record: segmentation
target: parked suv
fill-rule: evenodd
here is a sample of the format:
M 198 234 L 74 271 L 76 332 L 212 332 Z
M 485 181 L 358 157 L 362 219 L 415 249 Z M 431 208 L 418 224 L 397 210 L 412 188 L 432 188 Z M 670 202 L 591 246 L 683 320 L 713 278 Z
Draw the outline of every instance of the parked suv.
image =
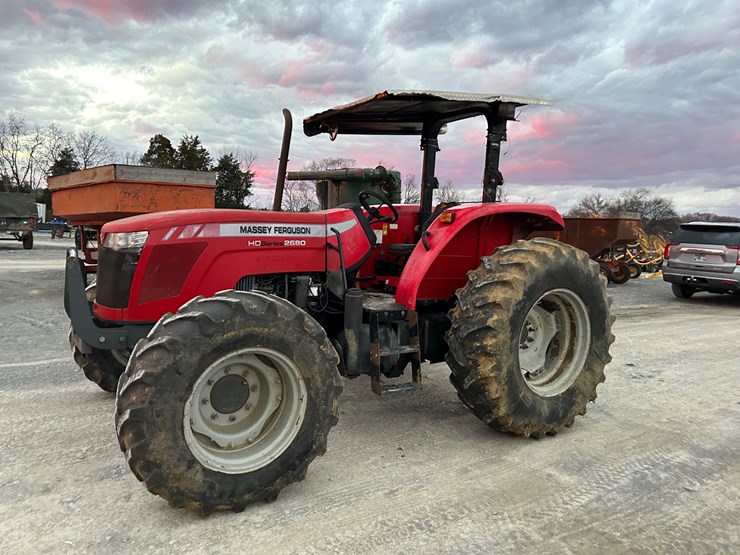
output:
M 698 222 L 684 223 L 672 236 L 665 248 L 663 267 L 663 280 L 671 283 L 673 293 L 676 297 L 688 298 L 698 291 L 740 294 L 740 222 Z

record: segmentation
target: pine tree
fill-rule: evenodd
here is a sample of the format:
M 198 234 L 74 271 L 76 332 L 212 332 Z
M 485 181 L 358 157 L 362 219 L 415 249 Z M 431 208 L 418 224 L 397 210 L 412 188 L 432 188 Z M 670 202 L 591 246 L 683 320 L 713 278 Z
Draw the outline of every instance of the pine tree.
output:
M 139 163 L 143 166 L 162 168 L 173 168 L 178 167 L 176 164 L 176 153 L 169 139 L 163 135 L 157 134 L 150 139 L 149 147 L 145 154 L 141 156 Z
M 198 171 L 211 171 L 212 161 L 210 154 L 202 145 L 198 136 L 191 136 L 185 135 L 181 140 L 175 156 L 176 166 L 179 169 Z
M 242 209 L 249 208 L 249 205 L 245 204 L 245 198 L 253 194 L 250 189 L 254 178 L 254 173 L 248 168 L 246 172 L 242 170 L 239 162 L 232 153 L 222 155 L 217 164 L 212 170 L 218 173 L 216 184 L 216 201 L 215 203 L 217 208 L 233 208 Z
M 80 165 L 76 159 L 72 150 L 69 146 L 61 150 L 58 157 L 49 169 L 49 176 L 57 176 L 62 175 L 80 170 Z

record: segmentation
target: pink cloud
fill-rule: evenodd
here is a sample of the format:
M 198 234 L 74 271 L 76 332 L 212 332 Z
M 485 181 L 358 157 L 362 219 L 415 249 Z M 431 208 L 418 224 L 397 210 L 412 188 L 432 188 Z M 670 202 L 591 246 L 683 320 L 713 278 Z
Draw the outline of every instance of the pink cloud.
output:
M 491 58 L 489 53 L 481 50 L 475 50 L 471 51 L 463 52 L 453 54 L 452 59 L 453 67 L 475 69 L 483 69 L 487 67 L 491 64 Z
M 577 126 L 580 122 L 580 118 L 576 114 L 567 112 L 553 112 L 553 113 L 527 118 L 522 122 L 526 125 L 518 124 L 509 125 L 509 136 L 513 139 L 523 139 L 527 138 L 544 139 L 554 139 L 570 133 L 573 127 Z
M 44 25 L 45 25 L 45 23 L 38 12 L 29 10 L 28 9 L 24 9 L 24 11 L 34 24 L 40 27 Z
M 97 17 L 105 21 L 109 26 L 116 27 L 121 25 L 131 18 L 138 23 L 147 23 L 154 19 L 155 12 L 158 8 L 157 3 L 146 0 L 53 0 L 56 8 L 63 11 L 70 10 L 77 10 L 91 17 Z

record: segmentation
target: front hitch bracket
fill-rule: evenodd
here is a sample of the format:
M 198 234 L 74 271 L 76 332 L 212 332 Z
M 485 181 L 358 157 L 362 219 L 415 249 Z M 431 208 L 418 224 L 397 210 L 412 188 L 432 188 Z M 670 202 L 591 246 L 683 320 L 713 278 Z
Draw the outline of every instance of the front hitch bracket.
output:
M 114 350 L 132 348 L 139 340 L 147 335 L 152 326 L 148 324 L 129 324 L 105 326 L 100 326 L 93 316 L 90 304 L 86 298 L 84 278 L 78 250 L 73 247 L 67 249 L 65 271 L 64 304 L 65 310 L 71 321 L 74 333 L 87 345 L 97 349 Z

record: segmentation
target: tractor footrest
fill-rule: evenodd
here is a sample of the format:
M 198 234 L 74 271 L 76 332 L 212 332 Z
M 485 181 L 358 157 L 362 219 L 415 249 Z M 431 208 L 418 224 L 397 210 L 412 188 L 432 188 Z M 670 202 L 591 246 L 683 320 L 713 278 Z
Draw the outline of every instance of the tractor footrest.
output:
M 405 345 L 405 346 L 382 348 L 379 351 L 379 357 L 385 357 L 397 355 L 411 354 L 419 352 L 419 347 L 411 345 Z
M 420 388 L 416 383 L 412 382 L 406 382 L 408 383 L 392 384 L 382 384 L 382 393 L 402 393 L 416 390 Z

